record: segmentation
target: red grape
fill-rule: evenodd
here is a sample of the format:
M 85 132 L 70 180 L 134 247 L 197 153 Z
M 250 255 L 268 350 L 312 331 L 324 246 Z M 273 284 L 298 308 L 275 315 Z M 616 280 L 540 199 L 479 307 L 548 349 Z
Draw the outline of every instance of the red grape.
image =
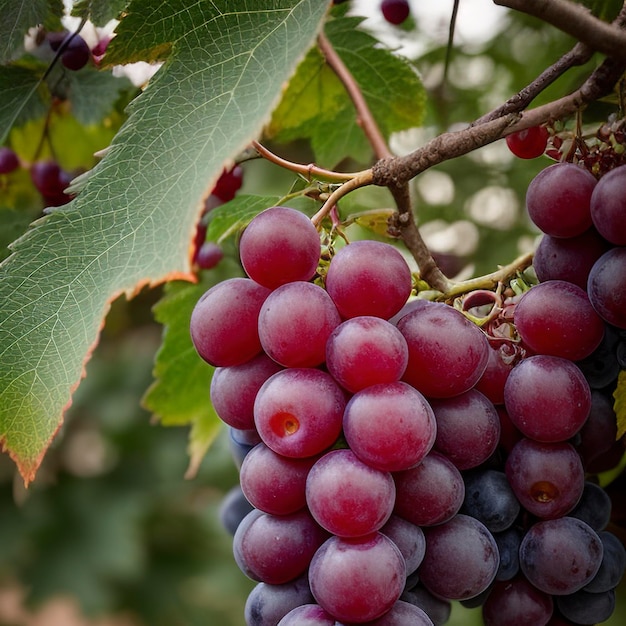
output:
M 534 626 L 545 626 L 551 618 L 553 610 L 553 601 L 551 595 L 538 590 L 522 576 L 518 576 L 510 581 L 497 582 L 483 605 L 482 613 L 485 626 L 523 626 L 532 624 Z
M 16 170 L 20 165 L 19 160 L 15 152 L 11 149 L 7 147 L 0 147 L 0 174 L 7 174 L 12 172 Z
M 294 209 L 286 207 L 272 207 L 262 212 L 251 221 L 242 234 L 239 246 L 239 252 L 242 264 L 247 274 L 258 283 L 272 289 L 293 281 L 307 281 L 315 275 L 321 252 L 321 247 L 319 235 L 315 227 L 306 215 Z
M 604 238 L 615 245 L 626 246 L 626 164 L 612 170 L 603 176 L 595 187 L 591 197 L 591 216 L 595 227 Z
M 536 126 L 508 135 L 505 140 L 510 151 L 519 158 L 526 159 L 531 159 L 536 158 L 544 154 L 547 144 L 549 136 L 549 132 L 545 126 Z
M 590 301 L 598 314 L 607 322 L 622 329 L 626 329 L 626 247 L 617 247 L 608 251 L 597 260 L 589 274 L 587 290 Z
M 394 25 L 398 25 L 404 22 L 408 17 L 410 13 L 410 6 L 408 0 L 382 0 L 380 8 L 383 16 L 386 21 Z

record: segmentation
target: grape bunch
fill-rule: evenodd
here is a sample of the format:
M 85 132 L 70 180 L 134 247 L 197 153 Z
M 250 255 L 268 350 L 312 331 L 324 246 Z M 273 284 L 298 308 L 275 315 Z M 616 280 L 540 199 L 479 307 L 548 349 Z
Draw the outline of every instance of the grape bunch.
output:
M 228 427 L 241 481 L 222 504 L 222 520 L 233 535 L 234 559 L 243 573 L 258 583 L 246 600 L 245 617 L 247 626 L 297 626 L 366 624 L 414 626 L 446 624 L 453 600 L 469 607 L 481 606 L 486 626 L 522 624 L 592 624 L 606 619 L 614 608 L 614 590 L 626 566 L 626 551 L 608 528 L 611 500 L 586 472 L 584 463 L 615 440 L 615 414 L 598 402 L 577 362 L 590 357 L 602 342 L 605 324 L 577 285 L 555 294 L 543 292 L 554 283 L 533 286 L 521 299 L 511 298 L 484 330 L 450 304 L 411 297 L 413 276 L 397 247 L 380 241 L 353 241 L 323 260 L 319 233 L 305 215 L 288 207 L 271 207 L 254 218 L 241 234 L 238 252 L 247 277 L 227 279 L 208 290 L 196 304 L 189 324 L 197 353 L 215 368 L 210 389 L 214 409 Z M 564 300 L 562 310 L 544 308 L 550 299 Z

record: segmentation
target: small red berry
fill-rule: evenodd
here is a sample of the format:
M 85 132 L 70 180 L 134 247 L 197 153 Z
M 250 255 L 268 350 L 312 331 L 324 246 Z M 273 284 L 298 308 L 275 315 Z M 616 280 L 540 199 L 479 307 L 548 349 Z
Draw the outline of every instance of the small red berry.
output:
M 511 152 L 516 156 L 523 159 L 532 159 L 541 156 L 545 152 L 549 136 L 549 132 L 545 126 L 536 126 L 511 134 L 506 137 L 506 143 Z

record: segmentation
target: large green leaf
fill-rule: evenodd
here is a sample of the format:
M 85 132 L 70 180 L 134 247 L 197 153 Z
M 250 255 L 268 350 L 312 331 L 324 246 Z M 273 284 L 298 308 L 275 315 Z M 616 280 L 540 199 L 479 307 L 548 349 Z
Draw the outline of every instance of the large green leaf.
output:
M 363 163 L 371 157 L 371 152 L 357 123 L 355 111 L 345 89 L 318 49 L 314 47 L 301 63 L 267 129 L 268 136 L 280 142 L 309 137 L 318 162 L 325 167 L 333 167 L 344 157 L 351 157 Z M 325 29 L 327 37 L 358 84 L 383 134 L 387 137 L 393 132 L 421 125 L 425 112 L 425 90 L 414 67 L 406 60 L 381 47 L 375 38 L 358 28 L 362 17 L 339 17 L 329 22 Z
M 62 0 L 0 0 L 0 49 L 0 63 L 4 63 L 12 59 L 16 51 L 22 47 L 25 36 L 29 28 L 41 25 L 45 25 L 51 28 L 60 28 L 60 17 L 63 13 L 63 5 Z
M 244 147 L 268 119 L 278 95 L 318 31 L 327 6 L 317 0 L 250 0 L 239 3 L 236 11 L 229 0 L 203 2 L 172 0 L 158 3 L 161 15 L 169 11 L 169 26 L 179 19 L 186 25 L 169 31 L 176 35 L 171 56 L 144 92 L 129 106 L 129 118 L 75 200 L 50 212 L 13 245 L 13 254 L 0 265 L 0 437 L 27 482 L 32 480 L 49 444 L 62 423 L 63 412 L 81 378 L 85 361 L 93 348 L 110 301 L 122 292 L 133 293 L 139 286 L 177 277 L 190 277 L 190 245 L 205 192 L 213 186 L 225 162 Z M 145 9 L 143 17 L 149 19 L 148 2 L 134 2 L 133 7 Z
M 88 18 L 97 26 L 103 26 L 112 19 L 116 19 L 127 4 L 127 0 L 77 0 L 72 9 L 72 14 L 82 18 Z

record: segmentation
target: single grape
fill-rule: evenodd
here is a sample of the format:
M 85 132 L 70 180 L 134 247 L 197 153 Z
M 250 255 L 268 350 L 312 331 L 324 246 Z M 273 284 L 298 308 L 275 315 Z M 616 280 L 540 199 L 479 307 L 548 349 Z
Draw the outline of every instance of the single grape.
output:
M 378 470 L 360 461 L 352 451 L 347 449 L 331 450 L 314 463 L 306 479 L 306 503 L 312 515 L 321 526 L 332 534 L 345 537 L 353 537 L 364 536 L 380 529 L 389 518 L 393 510 L 395 498 L 395 486 L 391 473 Z
M 411 271 L 402 254 L 393 246 L 384 242 L 361 240 L 346 245 L 333 256 L 326 275 L 326 288 L 343 318 L 351 318 L 359 316 L 372 316 L 388 319 L 397 313 L 407 301 L 412 287 Z
M 606 491 L 600 485 L 586 480 L 580 500 L 576 506 L 568 515 L 580 519 L 588 524 L 597 532 L 604 530 L 609 525 L 612 508 L 612 502 Z
M 603 555 L 600 567 L 593 579 L 584 587 L 584 590 L 593 593 L 603 593 L 612 589 L 618 586 L 624 574 L 626 567 L 626 549 L 620 539 L 612 533 L 607 531 L 601 531 L 598 534 L 602 542 L 603 548 Z
M 519 502 L 528 511 L 541 519 L 553 519 L 565 515 L 573 509 L 580 499 L 584 488 L 584 471 L 580 458 L 571 444 L 565 442 L 557 443 L 542 443 L 526 438 L 515 444 L 506 461 L 505 469 L 508 480 Z
M 626 247 L 615 247 L 604 254 L 595 263 L 589 275 L 587 289 L 589 298 L 597 313 L 607 322 L 622 329 L 626 329 Z
M 514 322 L 517 330 L 525 344 L 534 352 L 538 354 L 556 356 L 575 361 L 583 359 L 591 354 L 600 344 L 604 335 L 605 324 L 601 317 L 596 313 L 588 298 L 586 291 L 574 284 L 559 280 L 552 280 L 536 285 L 522 295 L 514 310 Z
M 86 66 L 91 58 L 91 50 L 83 38 L 78 34 L 72 34 L 67 37 L 67 42 L 65 49 L 61 54 L 61 63 L 67 68 L 73 71 L 79 70 Z
M 393 474 L 396 485 L 396 502 L 394 510 L 395 514 L 419 526 L 424 527 L 443 523 L 452 518 L 460 509 L 464 501 L 465 489 L 463 478 L 459 470 L 443 455 L 432 450 L 422 461 L 419 465 L 411 469 Z
M 240 474 L 241 489 L 249 502 L 261 511 L 275 515 L 285 515 L 296 512 L 306 506 L 305 488 L 309 471 L 315 462 L 315 458 L 295 459 L 278 455 L 264 444 L 260 443 L 247 454 L 241 465 Z
M 262 353 L 239 365 L 216 368 L 211 379 L 210 396 L 213 408 L 222 421 L 236 429 L 243 430 L 250 430 L 255 428 L 254 419 L 254 404 L 258 391 L 268 378 L 283 368 L 265 354 Z
M 12 172 L 16 170 L 20 165 L 19 160 L 15 152 L 11 149 L 7 147 L 0 147 L 0 174 L 7 174 Z
M 408 384 L 400 382 L 370 386 L 354 394 L 346 406 L 343 421 L 344 436 L 350 447 L 363 462 L 384 471 L 400 471 L 416 466 L 432 448 L 436 435 L 436 423 L 432 409 L 424 397 Z
M 272 376 L 263 384 L 256 397 L 254 408 L 255 423 L 258 431 L 266 445 L 279 454 L 294 458 L 313 456 L 330 447 L 337 439 L 341 431 L 343 414 L 345 406 L 345 396 L 343 391 L 329 374 L 320 370 L 307 368 L 293 368 L 284 370 Z
M 409 360 L 403 380 L 417 389 L 427 397 L 438 398 L 452 397 L 467 391 L 475 385 L 485 371 L 489 355 L 489 343 L 484 333 L 461 313 L 449 305 L 422 300 L 412 311 L 399 320 L 397 326 L 406 339 L 409 350 Z
M 398 600 L 389 611 L 382 616 L 376 619 L 367 622 L 367 626 L 406 626 L 410 624 L 412 626 L 433 626 L 433 623 L 425 611 L 413 604 L 400 600 Z
M 407 576 L 413 573 L 420 565 L 425 552 L 425 537 L 422 529 L 418 526 L 396 515 L 392 515 L 379 531 L 386 535 L 396 544 L 403 556 L 406 564 Z
M 478 391 L 471 389 L 454 397 L 435 400 L 430 400 L 437 424 L 434 448 L 446 456 L 462 471 L 475 467 L 486 461 L 495 451 L 500 439 L 500 421 L 494 404 Z
M 549 621 L 553 612 L 553 600 L 551 596 L 537 589 L 521 575 L 510 581 L 496 583 L 490 593 L 483 606 L 482 613 L 485 626 L 545 626 Z
M 222 501 L 219 510 L 219 518 L 222 525 L 231 535 L 234 535 L 240 523 L 254 508 L 246 498 L 239 485 L 235 485 L 227 493 Z
M 371 316 L 359 316 L 345 321 L 336 328 L 330 336 L 326 345 L 326 365 L 328 370 L 343 387 L 352 392 L 356 392 L 371 385 L 399 381 L 405 371 L 408 360 L 408 347 L 404 338 L 397 328 L 383 319 Z
M 316 523 L 308 511 L 302 510 L 289 515 L 275 516 L 254 509 L 241 521 L 233 538 L 233 550 L 235 561 L 243 573 L 253 580 L 275 585 L 294 580 L 306 571 L 316 551 L 328 537 L 327 533 Z
M 200 268 L 206 270 L 214 268 L 221 260 L 224 255 L 222 248 L 218 244 L 208 241 L 204 241 L 197 250 L 194 261 L 198 266 Z
M 591 215 L 594 225 L 600 234 L 611 243 L 618 246 L 626 246 L 626 164 L 612 170 L 600 178 L 591 196 Z
M 497 406 L 496 408 L 500 422 L 500 447 L 507 453 L 509 453 L 515 444 L 524 437 L 523 435 L 512 422 L 504 406 Z
M 240 165 L 236 165 L 229 169 L 224 169 L 214 186 L 212 190 L 212 194 L 219 198 L 220 201 L 224 203 L 230 201 L 235 197 L 236 193 L 241 187 L 243 183 L 243 169 Z
M 255 429 L 241 430 L 228 426 L 229 440 L 229 447 L 234 461 L 237 468 L 240 468 L 245 458 L 254 446 L 261 442 L 260 437 Z
M 520 505 L 511 488 L 504 472 L 492 469 L 479 469 L 464 474 L 465 488 L 465 497 L 461 512 L 471 516 L 479 520 L 493 533 L 504 531 L 513 525 L 520 511 Z
M 395 544 L 386 536 L 378 532 L 359 538 L 349 538 L 331 537 L 319 548 L 312 560 L 309 570 L 309 581 L 313 595 L 318 603 L 338 620 L 353 623 L 363 623 L 378 618 L 391 609 L 400 596 L 404 587 L 406 572 L 404 559 Z
M 60 181 L 61 177 L 61 168 L 55 161 L 39 161 L 32 164 L 30 171 L 31 178 L 37 190 L 44 196 L 54 196 L 63 191 Z
M 265 301 L 260 311 L 258 322 L 259 336 L 264 351 L 277 362 L 286 367 L 315 367 L 325 362 L 327 342 L 331 334 L 341 322 L 340 316 L 332 300 L 324 289 L 313 283 L 297 281 L 280 286 L 271 293 Z
M 450 600 L 466 600 L 476 597 L 488 588 L 494 580 L 498 569 L 499 557 L 497 545 L 492 535 L 482 523 L 470 516 L 458 514 L 445 523 L 425 529 L 426 541 L 426 552 L 419 570 L 421 583 L 435 595 Z
M 190 321 L 190 332 L 193 343 L 200 356 L 211 365 L 223 367 L 242 364 L 256 356 L 262 350 L 258 330 L 258 317 L 263 303 L 271 291 L 247 278 L 233 278 L 218 283 L 203 294 L 193 309 Z
M 570 238 L 551 237 L 544 234 L 538 245 L 533 258 L 533 267 L 540 282 L 545 282 L 549 280 L 563 280 L 574 284 L 586 290 L 589 273 L 594 264 L 610 247 L 607 241 L 599 234 L 595 228 L 591 228 L 581 234 Z
M 520 570 L 519 559 L 519 548 L 524 535 L 522 529 L 516 526 L 512 526 L 501 532 L 492 533 L 498 546 L 500 559 L 496 580 L 501 581 L 506 581 L 511 579 L 518 574 Z
M 548 594 L 557 595 L 566 595 L 574 593 L 589 584 L 599 570 L 603 553 L 603 545 L 597 533 L 583 521 L 568 516 L 537 522 L 530 527 L 520 546 L 520 563 L 522 571 L 526 577 L 534 586 Z
M 616 329 L 606 324 L 604 336 L 600 344 L 592 354 L 578 362 L 577 365 L 582 372 L 589 384 L 591 390 L 602 390 L 608 387 L 613 388 L 620 371 L 620 365 L 617 356 L 617 350 L 619 339 Z
M 443 626 L 449 621 L 452 609 L 450 601 L 437 597 L 431 593 L 422 585 L 419 584 L 402 593 L 401 599 L 414 605 L 423 610 L 429 617 L 435 626 Z
M 591 227 L 590 201 L 592 192 L 596 184 L 596 178 L 581 166 L 566 162 L 560 162 L 552 165 L 541 171 L 529 184 L 526 197 L 526 204 L 529 217 L 542 232 L 555 237 L 571 237 L 580 235 Z
M 505 140 L 510 152 L 519 158 L 526 159 L 533 159 L 543 155 L 546 149 L 549 136 L 549 132 L 545 126 L 536 126 L 507 135 Z
M 408 17 L 410 13 L 410 6 L 408 0 L 382 0 L 380 7 L 384 19 L 391 24 L 396 25 L 402 24 Z
M 505 407 L 512 422 L 523 434 L 537 441 L 548 442 L 566 441 L 580 430 L 589 415 L 591 404 L 591 390 L 582 373 L 574 363 L 561 357 L 540 354 L 523 359 L 513 370 L 509 376 L 505 386 Z
M 334 618 L 320 606 L 315 604 L 306 604 L 293 609 L 279 621 L 277 626 L 335 626 L 336 622 Z
M 489 355 L 486 367 L 481 377 L 475 385 L 474 389 L 482 393 L 495 405 L 500 405 L 504 404 L 504 387 L 507 379 L 512 369 L 522 358 L 520 351 L 517 345 L 507 341 L 489 341 Z
M 310 589 L 306 573 L 292 581 L 283 584 L 273 585 L 259 582 L 252 590 L 246 599 L 244 614 L 246 626 L 276 626 L 279 621 L 292 610 L 297 607 L 314 602 Z
M 576 444 L 577 450 L 586 466 L 606 453 L 617 439 L 617 424 L 613 401 L 613 398 L 597 390 L 593 389 L 591 393 L 591 406 L 589 417 L 577 435 L 579 439 Z
M 306 215 L 294 209 L 286 207 L 271 207 L 257 215 L 248 225 L 241 236 L 239 247 L 240 258 L 245 271 L 256 282 L 272 289 L 293 281 L 307 281 L 314 276 L 320 258 L 321 248 L 319 235 L 315 227 Z
M 616 600 L 614 590 L 610 590 L 603 593 L 590 593 L 584 590 L 580 590 L 570 595 L 556 597 L 556 604 L 559 610 L 564 617 L 569 619 L 576 624 L 596 624 L 607 621 L 615 609 Z

